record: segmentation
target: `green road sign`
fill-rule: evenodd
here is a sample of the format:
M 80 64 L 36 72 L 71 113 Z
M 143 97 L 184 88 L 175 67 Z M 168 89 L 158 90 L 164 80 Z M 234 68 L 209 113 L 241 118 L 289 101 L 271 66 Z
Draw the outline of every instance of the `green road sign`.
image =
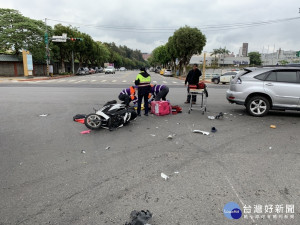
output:
M 297 57 L 300 57 L 300 51 L 297 51 L 296 54 Z
M 48 42 L 48 35 L 49 34 L 45 33 L 44 38 L 45 44 L 49 43 Z

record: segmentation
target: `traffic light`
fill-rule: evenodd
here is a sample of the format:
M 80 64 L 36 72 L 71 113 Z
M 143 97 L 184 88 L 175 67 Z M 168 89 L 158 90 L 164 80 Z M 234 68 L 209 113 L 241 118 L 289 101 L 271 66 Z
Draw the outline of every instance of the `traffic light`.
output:
M 83 38 L 67 38 L 71 41 L 83 41 Z

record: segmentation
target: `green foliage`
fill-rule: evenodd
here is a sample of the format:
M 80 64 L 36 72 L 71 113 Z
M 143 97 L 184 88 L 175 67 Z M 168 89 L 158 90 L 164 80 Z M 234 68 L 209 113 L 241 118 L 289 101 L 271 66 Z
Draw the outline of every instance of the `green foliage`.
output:
M 256 52 L 251 52 L 249 53 L 248 54 L 248 55 L 250 59 L 250 64 L 253 65 L 261 65 L 262 63 L 261 57 L 260 53 Z
M 19 55 L 22 49 L 26 49 L 33 53 L 33 59 L 36 63 L 44 60 L 45 53 L 45 49 L 43 46 L 44 39 L 44 35 L 46 28 L 45 24 L 41 21 L 32 19 L 25 17 L 16 10 L 12 9 L 8 9 L 0 8 L 0 51 L 3 52 L 10 50 L 14 53 L 13 54 Z M 48 28 L 50 35 L 52 31 L 51 27 Z
M 290 63 L 286 60 L 281 60 L 280 62 L 279 60 L 280 65 L 285 65 Z

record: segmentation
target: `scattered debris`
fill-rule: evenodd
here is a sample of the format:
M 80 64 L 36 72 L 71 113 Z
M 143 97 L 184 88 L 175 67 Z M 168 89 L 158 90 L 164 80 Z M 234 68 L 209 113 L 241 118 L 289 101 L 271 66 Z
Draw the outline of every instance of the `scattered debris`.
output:
M 49 115 L 47 114 L 42 114 L 38 116 L 42 117 L 47 117 Z
M 173 135 L 170 135 L 166 138 L 170 139 L 173 139 Z
M 243 116 L 243 114 L 239 114 L 239 116 Z
M 88 134 L 92 131 L 91 130 L 88 130 L 80 132 L 82 134 Z
M 213 133 L 217 132 L 217 130 L 214 126 L 213 128 L 212 126 L 211 131 Z
M 153 137 L 155 137 L 157 135 L 153 134 L 149 134 Z
M 227 115 L 229 113 L 224 113 L 222 114 Z
M 167 174 L 161 173 L 161 177 L 166 180 L 169 179 L 169 176 L 165 175 Z
M 215 116 L 208 116 L 208 119 L 213 120 L 215 119 Z
M 181 125 L 180 124 L 178 121 L 177 125 Z
M 200 133 L 204 135 L 209 135 L 209 132 L 198 130 L 193 130 L 193 133 Z
M 159 127 L 156 127 L 156 129 L 159 129 Z
M 221 111 L 216 117 L 215 115 L 215 119 L 222 119 L 223 117 L 223 113 Z
M 270 125 L 270 128 L 276 129 L 276 125 Z
M 230 116 L 233 116 L 233 114 L 230 114 Z
M 108 146 L 104 149 L 106 150 L 110 149 L 110 146 Z
M 81 153 L 84 154 L 87 152 L 85 150 L 81 150 Z
M 135 210 L 131 212 L 130 216 L 131 222 L 127 223 L 126 221 L 125 225 L 150 225 L 147 222 L 152 218 L 152 214 L 149 210 L 143 211 L 145 210 L 137 211 Z
M 19 166 L 20 164 L 20 167 L 23 163 L 24 162 L 20 162 Z
M 273 149 L 271 148 L 273 147 L 269 147 L 269 150 Z
M 173 172 L 176 174 L 179 174 L 179 172 L 177 171 Z

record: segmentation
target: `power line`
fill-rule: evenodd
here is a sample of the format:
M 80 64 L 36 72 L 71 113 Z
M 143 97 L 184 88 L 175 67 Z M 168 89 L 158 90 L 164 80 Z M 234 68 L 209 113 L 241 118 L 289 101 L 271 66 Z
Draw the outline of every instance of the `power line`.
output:
M 81 24 L 83 23 L 65 21 L 52 19 L 48 19 L 48 20 L 56 22 L 63 23 L 71 25 L 73 24 L 83 26 L 87 28 L 92 28 L 96 29 L 126 32 L 150 33 L 169 33 L 179 28 L 177 27 L 144 27 L 122 26 L 105 25 L 87 24 Z M 212 25 L 198 26 L 194 26 L 201 30 L 212 31 L 226 30 L 239 29 L 260 26 L 274 24 L 292 21 L 299 20 L 300 18 L 300 17 L 293 17 L 291 18 L 286 18 L 273 20 L 261 21 L 250 22 L 240 23 L 224 24 Z

